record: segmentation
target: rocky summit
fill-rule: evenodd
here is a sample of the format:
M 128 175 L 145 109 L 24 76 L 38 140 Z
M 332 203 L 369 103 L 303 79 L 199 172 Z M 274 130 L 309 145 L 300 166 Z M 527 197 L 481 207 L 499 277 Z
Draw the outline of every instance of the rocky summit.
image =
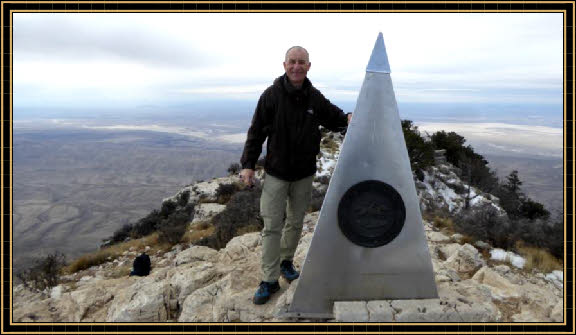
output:
M 265 305 L 253 305 L 252 297 L 260 281 L 261 236 L 257 231 L 233 237 L 221 250 L 190 244 L 177 244 L 168 252 L 159 251 L 151 254 L 152 272 L 145 277 L 118 275 L 118 267 L 129 267 L 136 256 L 149 248 L 127 250 L 122 256 L 105 263 L 62 277 L 59 285 L 43 292 L 33 292 L 21 285 L 13 287 L 13 321 L 18 322 L 303 322 L 312 320 L 292 319 L 283 316 L 290 304 L 298 279 L 290 284 L 281 278 L 280 291 Z M 439 299 L 412 300 L 336 301 L 333 308 L 333 319 L 311 321 L 344 322 L 563 322 L 563 272 L 543 273 L 523 269 L 512 253 L 494 248 L 488 242 L 468 240 L 459 234 L 452 233 L 423 220 L 439 293 Z M 422 209 L 442 208 L 454 214 L 463 209 L 466 201 L 472 207 L 492 206 L 506 215 L 499 206 L 497 198 L 464 184 L 458 177 L 453 166 L 443 163 L 428 169 L 423 180 L 417 180 L 416 185 Z M 195 202 L 195 220 L 208 220 L 225 209 L 224 205 L 213 203 L 218 185 L 238 181 L 237 177 L 232 176 L 199 183 L 183 189 L 191 192 L 189 202 Z M 301 240 L 296 253 L 294 263 L 300 270 L 310 244 L 319 212 L 306 214 Z M 323 152 L 319 160 L 319 175 L 330 175 L 339 152 Z M 315 183 L 317 189 L 325 188 L 324 184 Z

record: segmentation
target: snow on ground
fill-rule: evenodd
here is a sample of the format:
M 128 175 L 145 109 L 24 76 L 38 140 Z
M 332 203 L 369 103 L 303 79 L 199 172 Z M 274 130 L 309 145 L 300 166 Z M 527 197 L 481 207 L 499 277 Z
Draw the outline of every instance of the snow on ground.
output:
M 493 260 L 504 261 L 509 263 L 518 268 L 523 268 L 525 264 L 525 259 L 522 257 L 512 252 L 508 252 L 504 250 L 499 248 L 495 248 L 490 251 L 492 261 Z
M 437 190 L 438 194 L 444 199 L 449 208 L 449 211 L 453 211 L 458 205 L 457 206 L 456 200 L 461 199 L 459 195 L 454 192 L 454 190 L 448 187 L 442 187 Z
M 338 154 L 339 152 L 335 154 L 327 154 L 326 152 L 322 152 L 322 157 L 320 157 L 318 166 L 320 166 L 321 170 L 315 175 L 320 176 L 331 176 L 333 171 L 335 167 L 339 156 Z
M 546 275 L 546 279 L 551 280 L 556 280 L 562 282 L 563 282 L 563 271 L 555 270 L 554 271 Z

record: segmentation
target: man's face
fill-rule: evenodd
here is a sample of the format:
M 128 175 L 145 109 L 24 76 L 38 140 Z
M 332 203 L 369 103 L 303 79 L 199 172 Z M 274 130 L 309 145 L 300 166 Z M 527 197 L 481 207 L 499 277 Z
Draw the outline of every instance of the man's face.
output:
M 289 51 L 286 58 L 287 58 L 283 63 L 285 71 L 291 83 L 295 85 L 300 85 L 303 83 L 311 64 L 308 59 L 308 55 L 305 51 L 301 49 L 296 48 Z

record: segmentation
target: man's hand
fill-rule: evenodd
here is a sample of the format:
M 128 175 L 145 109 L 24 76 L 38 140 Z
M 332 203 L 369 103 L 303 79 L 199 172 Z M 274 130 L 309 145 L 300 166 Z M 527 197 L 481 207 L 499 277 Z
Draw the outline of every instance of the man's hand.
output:
M 348 125 L 350 122 L 352 117 L 352 113 L 349 113 L 347 116 L 348 120 L 347 118 Z
M 242 169 L 240 173 L 240 177 L 245 184 L 245 185 L 250 186 L 252 186 L 254 183 L 254 177 L 255 171 L 252 169 Z

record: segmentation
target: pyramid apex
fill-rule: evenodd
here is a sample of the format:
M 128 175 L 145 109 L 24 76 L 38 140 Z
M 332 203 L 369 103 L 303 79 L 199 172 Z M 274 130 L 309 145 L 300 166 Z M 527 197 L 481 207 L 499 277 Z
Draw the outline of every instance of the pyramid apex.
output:
M 366 69 L 367 72 L 390 73 L 390 68 L 387 55 L 382 32 L 380 32 L 375 43 L 369 62 Z

